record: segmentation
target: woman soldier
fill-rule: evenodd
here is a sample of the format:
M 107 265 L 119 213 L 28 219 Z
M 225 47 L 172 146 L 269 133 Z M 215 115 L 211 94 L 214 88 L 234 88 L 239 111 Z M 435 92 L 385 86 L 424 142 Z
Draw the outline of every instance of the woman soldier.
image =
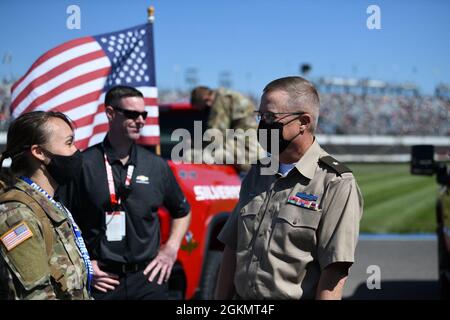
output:
M 6 149 L 1 155 L 0 166 L 4 159 L 11 158 L 11 174 L 2 173 L 2 187 L 0 198 L 0 264 L 3 268 L 0 273 L 0 283 L 7 286 L 3 291 L 4 298 L 21 299 L 90 299 L 89 287 L 92 269 L 87 251 L 80 232 L 69 211 L 53 197 L 58 186 L 67 183 L 81 171 L 81 155 L 74 144 L 74 134 L 72 124 L 63 113 L 37 111 L 24 114 L 12 122 L 8 131 Z

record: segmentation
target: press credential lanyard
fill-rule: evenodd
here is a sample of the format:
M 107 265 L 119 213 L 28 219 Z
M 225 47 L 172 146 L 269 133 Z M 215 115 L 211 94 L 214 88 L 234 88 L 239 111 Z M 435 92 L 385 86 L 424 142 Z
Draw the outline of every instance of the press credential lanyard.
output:
M 107 178 L 110 195 L 110 199 L 113 211 L 117 206 L 120 206 L 121 201 L 120 197 L 117 197 L 115 190 L 115 188 L 112 170 L 111 166 L 108 161 L 107 158 L 106 153 L 104 156 L 105 165 L 107 174 Z M 128 165 L 127 171 L 127 175 L 125 181 L 125 187 L 126 187 L 130 186 L 135 166 L 133 165 Z
M 109 163 L 106 154 L 104 156 L 107 175 L 108 185 L 112 210 L 111 212 L 105 212 L 105 216 L 106 234 L 107 241 L 122 241 L 126 234 L 126 218 L 125 211 L 120 207 L 121 202 L 121 198 L 116 195 L 112 169 Z M 125 187 L 128 187 L 131 183 L 131 181 L 134 169 L 134 165 L 129 165 L 127 169 L 127 174 L 125 182 Z

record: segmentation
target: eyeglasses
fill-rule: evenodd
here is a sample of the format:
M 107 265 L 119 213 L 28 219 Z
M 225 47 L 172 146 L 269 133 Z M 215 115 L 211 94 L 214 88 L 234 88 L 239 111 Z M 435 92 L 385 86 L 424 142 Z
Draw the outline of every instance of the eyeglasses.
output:
M 131 119 L 135 120 L 136 119 L 141 115 L 144 121 L 147 117 L 148 113 L 147 111 L 141 112 L 129 110 L 126 110 L 118 107 L 112 106 L 111 106 L 113 109 L 123 114 L 127 119 Z
M 268 123 L 272 123 L 278 118 L 275 116 L 280 115 L 301 115 L 306 113 L 304 112 L 266 112 L 254 111 L 254 112 L 256 115 L 258 121 L 262 120 L 262 119 Z

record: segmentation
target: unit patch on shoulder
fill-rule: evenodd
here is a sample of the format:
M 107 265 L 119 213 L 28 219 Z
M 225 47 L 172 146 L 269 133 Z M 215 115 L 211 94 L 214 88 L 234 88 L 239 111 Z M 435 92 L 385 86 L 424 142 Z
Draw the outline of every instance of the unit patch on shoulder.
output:
M 320 157 L 319 161 L 330 167 L 335 171 L 336 171 L 338 175 L 342 175 L 343 173 L 352 172 L 350 168 L 349 168 L 345 165 L 334 158 L 330 156 L 325 156 L 321 158 Z
M 17 246 L 22 243 L 26 240 L 33 236 L 33 233 L 25 222 L 21 222 L 21 223 L 12 228 L 5 233 L 0 239 L 8 251 L 10 251 Z

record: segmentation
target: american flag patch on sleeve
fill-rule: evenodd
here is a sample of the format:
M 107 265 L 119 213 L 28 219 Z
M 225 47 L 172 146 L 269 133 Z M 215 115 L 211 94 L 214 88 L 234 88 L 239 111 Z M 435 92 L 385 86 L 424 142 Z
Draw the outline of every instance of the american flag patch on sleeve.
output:
M 0 238 L 2 242 L 5 246 L 8 251 L 10 251 L 17 246 L 26 240 L 33 236 L 33 234 L 25 222 L 21 222 L 21 223 L 14 227 L 8 231 Z

